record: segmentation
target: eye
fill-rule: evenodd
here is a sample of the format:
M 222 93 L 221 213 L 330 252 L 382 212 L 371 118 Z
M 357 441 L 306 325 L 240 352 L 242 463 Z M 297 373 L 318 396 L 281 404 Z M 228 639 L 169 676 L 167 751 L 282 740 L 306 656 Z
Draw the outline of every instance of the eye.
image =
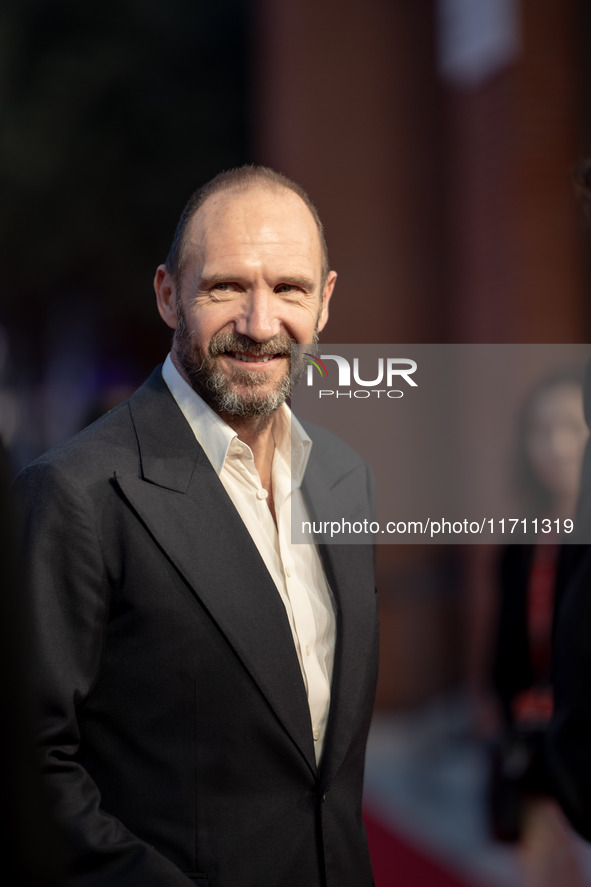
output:
M 212 290 L 216 290 L 222 292 L 227 292 L 236 286 L 229 282 L 217 282 L 212 288 Z
M 297 293 L 302 292 L 301 288 L 295 284 L 291 283 L 285 283 L 275 286 L 275 292 L 279 294 L 286 293 Z
M 236 282 L 228 281 L 218 281 L 207 288 L 207 291 L 210 297 L 214 300 L 232 296 L 240 291 L 240 287 Z

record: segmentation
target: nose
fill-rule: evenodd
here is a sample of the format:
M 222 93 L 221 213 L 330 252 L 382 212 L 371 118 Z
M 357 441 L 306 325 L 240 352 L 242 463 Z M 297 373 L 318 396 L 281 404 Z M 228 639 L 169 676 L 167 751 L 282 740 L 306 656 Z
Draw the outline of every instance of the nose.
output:
M 244 301 L 242 310 L 234 325 L 238 334 L 245 335 L 257 342 L 266 341 L 279 333 L 281 324 L 277 313 L 278 301 L 274 296 L 273 292 L 262 287 L 258 287 L 248 293 Z

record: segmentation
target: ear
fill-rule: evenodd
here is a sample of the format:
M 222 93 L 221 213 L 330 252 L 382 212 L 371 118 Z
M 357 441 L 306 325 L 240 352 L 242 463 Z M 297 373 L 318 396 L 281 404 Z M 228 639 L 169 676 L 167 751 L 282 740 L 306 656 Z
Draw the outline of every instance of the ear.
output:
M 177 295 L 176 286 L 172 278 L 165 265 L 161 264 L 156 271 L 153 284 L 156 295 L 158 311 L 165 323 L 172 329 L 176 329 L 178 324 L 177 311 Z
M 322 296 L 322 303 L 318 325 L 318 332 L 322 331 L 328 320 L 329 312 L 329 303 L 333 292 L 337 277 L 337 273 L 332 270 L 328 273 Z

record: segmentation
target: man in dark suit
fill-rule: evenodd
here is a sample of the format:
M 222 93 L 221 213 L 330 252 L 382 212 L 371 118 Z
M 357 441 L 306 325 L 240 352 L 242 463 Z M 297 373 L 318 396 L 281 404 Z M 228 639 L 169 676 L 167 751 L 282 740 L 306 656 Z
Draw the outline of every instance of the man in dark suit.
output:
M 42 712 L 40 735 L 43 763 L 57 815 L 70 840 L 72 887 L 189 887 L 371 887 L 372 877 L 361 813 L 363 765 L 377 670 L 377 612 L 371 547 L 292 545 L 289 530 L 292 500 L 312 516 L 327 502 L 342 501 L 343 517 L 372 513 L 371 477 L 362 459 L 326 432 L 306 433 L 283 403 L 290 390 L 290 345 L 310 343 L 325 324 L 336 275 L 329 269 L 322 227 L 312 203 L 298 186 L 266 168 L 248 167 L 222 174 L 194 195 L 182 216 L 167 262 L 156 270 L 155 285 L 159 313 L 175 332 L 170 356 L 131 398 L 73 439 L 24 470 L 16 486 L 24 512 Z

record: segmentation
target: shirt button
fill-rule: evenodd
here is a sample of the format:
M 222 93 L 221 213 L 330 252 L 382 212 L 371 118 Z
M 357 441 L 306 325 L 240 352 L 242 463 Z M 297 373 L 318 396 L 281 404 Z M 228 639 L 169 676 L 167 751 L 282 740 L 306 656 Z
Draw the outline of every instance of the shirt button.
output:
M 260 488 L 262 489 L 258 489 L 256 494 L 258 499 L 263 500 L 265 500 L 268 496 L 268 492 L 264 489 Z
M 318 729 L 314 729 L 313 731 L 313 735 L 314 741 L 318 741 L 320 737 L 320 732 Z
M 285 573 L 287 577 L 291 577 L 291 570 L 290 566 L 285 566 Z

